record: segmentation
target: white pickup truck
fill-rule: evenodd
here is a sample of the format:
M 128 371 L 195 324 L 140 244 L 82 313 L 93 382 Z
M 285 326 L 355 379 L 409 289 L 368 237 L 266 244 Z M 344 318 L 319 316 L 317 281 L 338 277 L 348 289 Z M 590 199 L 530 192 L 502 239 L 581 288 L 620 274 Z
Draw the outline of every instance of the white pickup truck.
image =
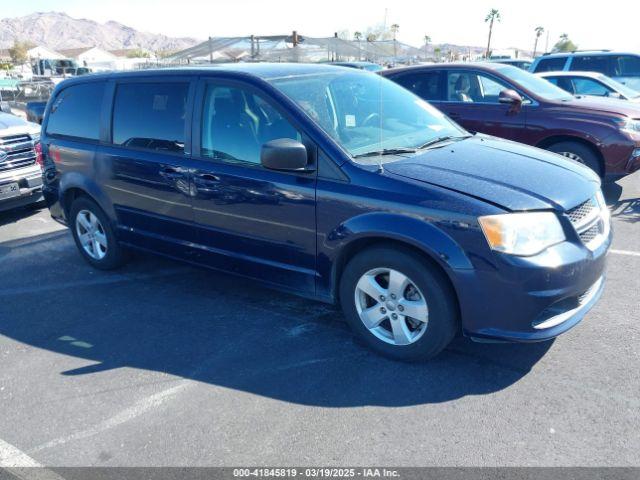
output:
M 40 147 L 39 143 L 40 131 L 40 125 L 26 121 L 19 117 L 0 111 L 0 211 L 3 211 L 42 201 L 42 177 Z

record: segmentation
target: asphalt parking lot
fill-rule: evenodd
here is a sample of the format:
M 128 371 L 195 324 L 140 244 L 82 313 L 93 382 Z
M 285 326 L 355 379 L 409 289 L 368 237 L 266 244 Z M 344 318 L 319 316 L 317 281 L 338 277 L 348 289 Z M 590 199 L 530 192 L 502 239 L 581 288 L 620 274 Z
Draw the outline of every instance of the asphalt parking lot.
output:
M 381 465 L 398 466 L 501 466 L 505 465 L 586 466 L 639 466 L 640 444 L 640 172 L 606 189 L 613 216 L 615 240 L 609 260 L 608 283 L 601 301 L 581 324 L 553 342 L 529 345 L 489 345 L 458 339 L 435 361 L 419 365 L 398 364 L 370 353 L 355 342 L 337 310 L 325 305 L 274 292 L 242 280 L 141 254 L 122 270 L 108 273 L 92 270 L 78 255 L 69 233 L 50 219 L 47 210 L 27 209 L 0 215 L 0 465 L 95 466 Z

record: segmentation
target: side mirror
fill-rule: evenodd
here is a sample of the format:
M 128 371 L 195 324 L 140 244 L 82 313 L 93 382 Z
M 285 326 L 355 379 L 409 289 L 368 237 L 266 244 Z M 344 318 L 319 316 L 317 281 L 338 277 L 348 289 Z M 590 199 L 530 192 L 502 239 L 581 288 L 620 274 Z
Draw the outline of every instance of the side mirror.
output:
M 623 97 L 619 92 L 609 91 L 611 92 L 607 92 L 606 96 L 610 98 L 619 99 L 623 99 Z
M 500 104 L 506 104 L 514 106 L 516 108 L 522 105 L 523 99 L 517 91 L 510 89 L 505 89 L 500 92 L 498 100 Z
M 308 154 L 305 146 L 296 140 L 284 138 L 269 141 L 262 145 L 260 159 L 262 165 L 266 168 L 274 170 L 295 171 L 305 170 L 308 165 Z

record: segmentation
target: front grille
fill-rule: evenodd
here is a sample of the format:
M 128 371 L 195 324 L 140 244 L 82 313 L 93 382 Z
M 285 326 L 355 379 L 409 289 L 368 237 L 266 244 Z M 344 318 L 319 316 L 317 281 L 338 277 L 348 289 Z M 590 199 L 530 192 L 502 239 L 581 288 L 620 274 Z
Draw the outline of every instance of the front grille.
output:
M 596 224 L 584 231 L 579 233 L 580 238 L 584 244 L 588 244 L 594 240 L 599 235 L 602 233 L 602 228 L 601 230 L 600 222 L 597 222 Z
M 10 136 L 0 137 L 0 149 L 3 153 L 0 157 L 0 172 L 17 169 L 33 165 L 36 161 L 36 155 L 33 140 L 27 135 L 12 135 Z
M 601 209 L 606 207 L 601 207 L 596 197 L 592 198 L 567 211 L 566 214 L 577 233 L 582 243 L 591 250 L 596 250 L 605 239 L 607 234 L 607 225 L 605 225 L 605 218 Z
M 573 208 L 567 211 L 566 213 L 573 225 L 583 223 L 584 220 L 588 218 L 594 214 L 594 210 L 598 209 L 597 203 L 596 203 L 594 197 Z

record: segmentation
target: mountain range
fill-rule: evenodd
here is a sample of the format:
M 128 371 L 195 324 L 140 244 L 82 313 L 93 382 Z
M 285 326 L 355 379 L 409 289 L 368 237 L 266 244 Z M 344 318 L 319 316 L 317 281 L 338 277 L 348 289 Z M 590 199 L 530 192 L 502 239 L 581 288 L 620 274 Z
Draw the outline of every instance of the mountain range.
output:
M 108 50 L 139 48 L 155 51 L 175 51 L 190 47 L 199 42 L 198 39 L 186 37 L 176 38 L 164 35 L 137 31 L 133 28 L 114 21 L 109 21 L 103 24 L 89 19 L 78 19 L 61 12 L 38 12 L 21 17 L 13 18 L 5 18 L 0 20 L 0 48 L 7 48 L 13 45 L 14 41 L 24 41 L 43 46 L 56 50 L 96 46 L 103 49 Z

